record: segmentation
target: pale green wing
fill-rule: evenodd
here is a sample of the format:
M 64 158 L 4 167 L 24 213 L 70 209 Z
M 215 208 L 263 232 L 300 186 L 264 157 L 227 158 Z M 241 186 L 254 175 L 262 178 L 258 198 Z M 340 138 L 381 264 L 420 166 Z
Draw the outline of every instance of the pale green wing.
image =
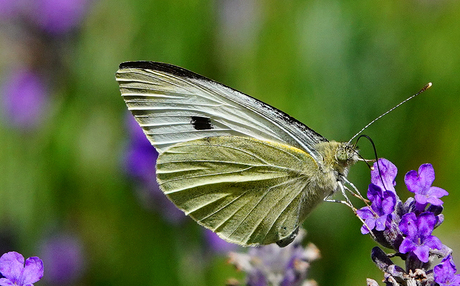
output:
M 313 173 L 318 172 L 318 166 L 312 157 L 304 151 L 287 145 L 245 137 L 231 136 L 220 136 L 194 140 L 174 145 L 159 156 L 157 164 L 158 181 L 163 192 L 182 210 L 202 225 L 217 233 L 220 237 L 230 242 L 246 246 L 274 243 L 290 237 L 314 206 L 324 199 L 324 192 L 317 192 L 315 186 L 310 185 Z

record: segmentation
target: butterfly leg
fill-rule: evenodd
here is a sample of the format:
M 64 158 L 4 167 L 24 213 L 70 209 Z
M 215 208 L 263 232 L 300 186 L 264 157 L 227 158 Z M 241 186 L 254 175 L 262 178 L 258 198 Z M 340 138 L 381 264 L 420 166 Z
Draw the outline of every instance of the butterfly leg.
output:
M 346 199 L 346 201 L 336 200 L 329 199 L 325 199 L 325 201 L 330 202 L 340 203 L 346 205 L 352 209 L 354 213 L 364 225 L 369 229 L 371 229 L 361 217 L 357 215 L 357 210 L 352 204 L 348 197 L 347 198 L 345 190 L 346 191 L 347 190 L 353 194 L 355 194 L 354 192 L 347 188 L 341 183 L 338 183 L 339 187 L 343 195 Z M 369 233 L 375 241 L 377 239 L 371 230 Z M 350 183 L 350 184 L 355 191 L 359 194 L 355 186 Z M 362 197 L 361 194 L 359 197 L 363 198 Z

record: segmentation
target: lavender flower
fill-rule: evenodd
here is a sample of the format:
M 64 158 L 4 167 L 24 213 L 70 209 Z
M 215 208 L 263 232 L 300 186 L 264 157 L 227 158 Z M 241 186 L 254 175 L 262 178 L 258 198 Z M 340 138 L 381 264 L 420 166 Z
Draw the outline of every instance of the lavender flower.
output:
M 281 248 L 273 244 L 249 249 L 248 253 L 230 253 L 230 263 L 234 264 L 237 268 L 246 272 L 247 276 L 245 285 L 252 286 L 263 286 L 267 285 L 280 286 L 291 286 L 304 285 L 310 263 L 319 258 L 319 251 L 313 244 L 309 244 L 305 249 L 301 244 L 306 232 L 301 230 L 293 242 L 284 248 Z
M 448 195 L 448 192 L 443 189 L 436 187 L 431 186 L 435 178 L 434 169 L 431 164 L 424 164 L 419 167 L 418 173 L 414 170 L 408 172 L 405 177 L 405 183 L 409 191 L 415 193 L 415 198 L 416 202 L 424 206 L 428 203 L 438 206 L 442 205 L 444 203 L 438 198 Z
M 385 281 L 387 285 L 421 285 L 425 286 L 444 285 L 460 285 L 460 284 L 444 284 L 459 280 L 455 274 L 456 269 L 451 257 L 452 249 L 442 244 L 439 238 L 432 235 L 433 230 L 443 222 L 444 218 L 441 213 L 443 209 L 443 202 L 438 198 L 448 195 L 447 191 L 437 187 L 432 186 L 435 176 L 432 164 L 424 164 L 420 167 L 418 172 L 412 170 L 405 175 L 405 182 L 408 189 L 415 194 L 415 198 L 410 197 L 403 203 L 396 194 L 394 181 L 398 170 L 391 162 L 385 159 L 381 159 L 374 164 L 368 194 L 371 205 L 358 210 L 357 214 L 365 223 L 360 231 L 364 234 L 371 232 L 375 240 L 382 245 L 396 251 L 395 256 L 401 257 L 405 262 L 405 269 L 394 264 L 386 253 L 376 246 L 372 251 L 371 256 L 376 265 L 384 272 Z M 440 258 L 444 258 L 443 262 L 432 269 L 432 263 Z M 374 280 L 368 278 L 368 285 L 377 285 Z
M 424 212 L 417 217 L 414 213 L 408 213 L 403 216 L 399 225 L 401 231 L 405 237 L 398 250 L 402 253 L 413 252 L 421 262 L 428 262 L 429 254 L 430 249 L 442 249 L 442 242 L 436 237 L 431 234 L 436 223 L 436 219 L 434 214 L 430 212 Z
M 380 187 L 370 183 L 367 195 L 369 199 L 373 202 L 370 207 L 365 207 L 357 211 L 357 214 L 365 221 L 365 225 L 362 226 L 361 231 L 364 235 L 368 233 L 375 228 L 378 231 L 382 231 L 385 229 L 388 222 L 390 220 L 391 214 L 394 211 L 396 203 L 396 196 L 394 192 L 390 191 L 382 191 Z
M 48 101 L 48 96 L 46 88 L 42 78 L 35 71 L 24 69 L 19 69 L 7 76 L 1 88 L 2 106 L 4 116 L 4 120 L 14 127 L 18 127 L 24 129 L 31 129 L 36 127 L 41 123 Z
M 4 278 L 0 278 L 0 285 L 3 286 L 33 286 L 33 282 L 34 283 L 40 280 L 43 276 L 44 270 L 43 263 L 41 259 L 37 257 L 31 257 L 24 261 L 24 257 L 20 254 L 16 252 L 9 252 L 4 254 L 0 258 L 0 271 Z

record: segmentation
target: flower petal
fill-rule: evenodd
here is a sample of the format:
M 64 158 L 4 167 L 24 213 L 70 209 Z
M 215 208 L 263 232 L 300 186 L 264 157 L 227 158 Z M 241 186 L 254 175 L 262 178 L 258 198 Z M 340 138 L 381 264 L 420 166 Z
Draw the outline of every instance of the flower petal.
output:
M 43 263 L 41 259 L 37 257 L 31 257 L 26 260 L 23 275 L 23 280 L 24 284 L 31 284 L 36 282 L 40 280 L 43 276 L 44 272 L 44 268 Z
M 383 190 L 395 191 L 394 187 L 396 183 L 395 184 L 395 180 L 397 173 L 397 169 L 395 165 L 387 159 L 382 158 L 373 164 L 373 169 L 371 172 L 371 182 L 379 187 Z M 381 182 L 383 178 L 383 183 Z
M 0 286 L 15 286 L 15 284 L 8 279 L 6 278 L 0 278 Z
M 429 247 L 424 245 L 420 245 L 422 246 L 416 247 L 413 251 L 414 253 L 420 260 L 421 261 L 425 263 L 429 261 Z
M 402 253 L 407 253 L 412 251 L 417 248 L 416 247 L 415 243 L 409 238 L 405 238 L 402 242 L 400 246 L 399 247 L 399 252 Z
M 426 206 L 427 202 L 427 197 L 425 195 L 417 193 L 415 193 L 415 199 L 418 204 L 422 205 L 422 209 L 423 208 Z
M 415 237 L 417 234 L 417 223 L 416 225 L 417 220 L 416 215 L 413 213 L 406 213 L 401 219 L 399 226 L 400 229 L 403 234 L 409 237 Z
M 383 195 L 382 205 L 381 208 L 384 214 L 389 214 L 393 212 L 395 208 L 396 202 L 396 198 L 394 193 L 390 191 L 385 191 Z
M 368 198 L 372 203 L 382 195 L 382 191 L 380 187 L 376 185 L 371 183 L 368 188 L 367 196 Z
M 443 204 L 443 201 L 438 198 L 434 197 L 427 197 L 427 203 L 429 203 L 433 205 L 439 206 Z
M 367 206 L 357 210 L 356 212 L 357 216 L 364 220 L 370 218 L 374 217 L 373 213 Z
M 4 276 L 13 282 L 14 282 L 20 278 L 22 271 L 24 267 L 24 257 L 19 253 L 12 251 L 14 252 L 10 252 L 3 254 L 0 258 L 0 271 L 3 275 Z
M 410 170 L 412 171 L 407 172 L 404 179 L 407 189 L 411 192 L 416 193 L 421 191 L 421 189 L 419 185 L 419 178 L 417 172 L 414 170 Z
M 428 236 L 424 241 L 424 245 L 425 245 L 431 249 L 442 249 L 443 245 L 439 238 L 438 238 L 435 236 Z
M 428 164 L 422 164 L 419 168 L 418 172 L 420 180 L 420 185 L 425 188 L 427 188 L 431 186 L 435 179 L 435 174 L 433 166 L 431 164 L 427 163 Z
M 418 233 L 420 237 L 426 237 L 430 236 L 433 230 L 437 220 L 434 214 L 430 212 L 425 212 L 421 214 L 420 214 L 417 220 L 417 225 Z
M 377 231 L 381 231 L 385 230 L 386 226 L 386 222 L 388 218 L 388 215 L 383 215 L 375 220 L 375 228 Z

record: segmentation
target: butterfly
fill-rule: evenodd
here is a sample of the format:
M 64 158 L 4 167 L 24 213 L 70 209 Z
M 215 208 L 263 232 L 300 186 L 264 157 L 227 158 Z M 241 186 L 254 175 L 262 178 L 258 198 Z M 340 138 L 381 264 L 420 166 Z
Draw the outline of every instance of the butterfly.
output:
M 255 246 L 276 243 L 282 247 L 292 242 L 305 218 L 316 206 L 339 190 L 344 194 L 345 184 L 351 184 L 346 178 L 350 167 L 358 161 L 358 152 L 355 146 L 348 142 L 330 141 L 289 115 L 269 105 L 236 90 L 183 68 L 166 63 L 139 61 L 121 63 L 116 74 L 122 96 L 127 106 L 151 143 L 159 153 L 156 165 L 157 180 L 162 191 L 175 205 L 199 224 L 213 231 L 226 241 L 244 246 Z

